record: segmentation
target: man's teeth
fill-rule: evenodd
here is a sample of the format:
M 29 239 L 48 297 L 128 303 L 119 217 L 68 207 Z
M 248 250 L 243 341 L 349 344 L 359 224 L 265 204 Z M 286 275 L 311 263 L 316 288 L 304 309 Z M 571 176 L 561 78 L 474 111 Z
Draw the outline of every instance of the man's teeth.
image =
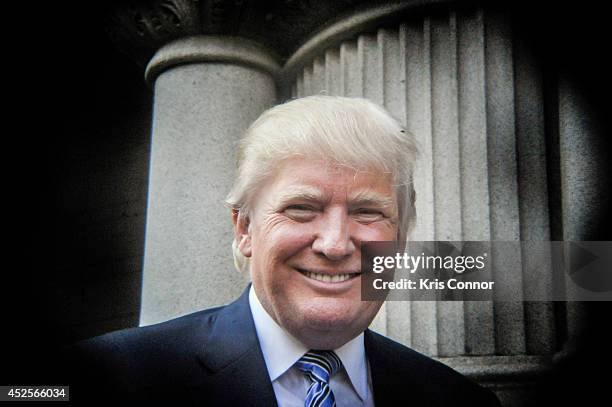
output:
M 330 275 L 324 274 L 315 273 L 311 272 L 307 272 L 306 275 L 308 277 L 315 280 L 325 282 L 329 282 L 333 283 L 346 281 L 346 280 L 350 279 L 351 275 L 349 274 Z

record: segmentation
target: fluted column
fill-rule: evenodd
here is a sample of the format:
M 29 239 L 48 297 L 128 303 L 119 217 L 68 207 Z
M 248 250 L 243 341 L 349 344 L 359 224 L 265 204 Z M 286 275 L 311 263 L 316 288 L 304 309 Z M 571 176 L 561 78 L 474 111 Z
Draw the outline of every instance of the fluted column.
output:
M 610 196 L 605 193 L 609 174 L 604 165 L 609 158 L 604 156 L 606 150 L 602 135 L 603 130 L 590 111 L 590 107 L 582 89 L 575 85 L 566 77 L 560 77 L 558 91 L 559 139 L 559 154 L 560 180 L 562 231 L 563 240 L 576 241 L 598 240 L 597 228 L 602 226 L 596 222 L 607 208 L 602 208 L 602 203 L 608 200 Z M 567 331 L 568 341 L 563 349 L 562 356 L 573 351 L 585 323 L 586 311 L 585 303 L 572 301 L 566 303 Z M 572 285 L 568 285 L 567 291 L 571 294 Z
M 252 121 L 276 101 L 274 76 L 279 68 L 278 63 L 264 50 L 243 40 L 210 36 L 194 36 L 175 41 L 161 48 L 149 63 L 146 73 L 147 80 L 154 85 L 154 107 L 142 295 L 141 324 L 150 324 L 195 310 L 223 304 L 239 295 L 244 288 L 246 277 L 233 270 L 231 251 L 232 231 L 229 211 L 224 205 L 224 199 L 231 185 L 235 169 L 235 142 Z
M 550 241 L 543 83 L 541 69 L 528 53 L 527 48 L 514 37 L 511 24 L 504 16 L 478 8 L 406 16 L 393 29 L 382 16 L 382 7 L 344 20 L 313 37 L 287 63 L 285 73 L 294 77 L 286 86 L 293 97 L 301 97 L 319 93 L 366 97 L 386 107 L 418 140 L 421 156 L 415 171 L 417 223 L 411 238 L 415 240 L 451 240 Z M 537 276 L 502 272 L 510 267 L 526 269 L 529 261 L 519 251 L 511 256 L 495 255 L 492 278 L 513 292 L 516 301 L 439 301 L 389 302 L 372 326 L 401 342 L 440 360 L 493 387 L 507 405 L 514 405 L 529 398 L 527 390 L 520 385 L 548 368 L 555 349 L 555 327 L 552 303 L 521 301 L 528 293 L 530 298 L 549 298 L 543 293 L 553 280 L 549 270 L 540 270 Z M 378 22 L 386 21 L 385 28 L 372 29 Z M 401 9 L 388 12 L 397 18 Z M 354 34 L 341 35 L 341 27 Z M 315 52 L 317 44 L 321 45 L 321 53 Z M 347 28 L 351 21 L 359 26 Z

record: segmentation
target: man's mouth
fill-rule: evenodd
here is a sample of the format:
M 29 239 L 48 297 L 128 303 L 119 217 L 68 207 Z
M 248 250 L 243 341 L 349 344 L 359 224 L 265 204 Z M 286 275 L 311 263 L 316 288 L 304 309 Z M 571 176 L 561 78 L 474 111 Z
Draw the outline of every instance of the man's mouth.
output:
M 354 273 L 332 274 L 327 274 L 314 272 L 301 269 L 298 269 L 298 271 L 307 277 L 314 280 L 323 282 L 328 283 L 340 283 L 356 277 L 360 275 L 360 273 Z

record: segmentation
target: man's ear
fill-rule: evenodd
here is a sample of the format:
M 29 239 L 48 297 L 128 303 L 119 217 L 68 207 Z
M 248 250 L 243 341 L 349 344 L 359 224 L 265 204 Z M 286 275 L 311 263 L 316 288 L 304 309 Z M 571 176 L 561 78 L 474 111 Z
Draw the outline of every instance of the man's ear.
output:
M 252 250 L 251 247 L 250 220 L 248 216 L 243 213 L 238 209 L 232 209 L 232 220 L 234 227 L 234 232 L 235 236 L 236 246 L 243 256 L 247 257 L 251 257 Z

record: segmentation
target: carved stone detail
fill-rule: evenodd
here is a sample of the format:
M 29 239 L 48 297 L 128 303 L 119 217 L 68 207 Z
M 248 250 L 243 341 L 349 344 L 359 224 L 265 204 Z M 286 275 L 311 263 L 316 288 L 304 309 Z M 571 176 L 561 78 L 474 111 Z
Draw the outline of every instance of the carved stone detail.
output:
M 369 4 L 368 0 L 277 0 L 273 1 L 251 0 L 132 0 L 114 9 L 109 17 L 108 32 L 117 47 L 144 66 L 160 47 L 179 38 L 197 35 L 218 35 L 247 38 L 273 51 L 285 59 L 310 36 L 328 22 L 358 7 Z
M 188 35 L 193 35 L 199 32 L 200 20 L 197 0 L 157 0 L 153 1 L 128 4 L 117 10 L 115 14 L 111 16 L 108 31 L 112 38 L 119 48 L 135 58 L 140 63 L 146 62 L 152 53 L 151 48 L 158 47 L 169 41 Z

